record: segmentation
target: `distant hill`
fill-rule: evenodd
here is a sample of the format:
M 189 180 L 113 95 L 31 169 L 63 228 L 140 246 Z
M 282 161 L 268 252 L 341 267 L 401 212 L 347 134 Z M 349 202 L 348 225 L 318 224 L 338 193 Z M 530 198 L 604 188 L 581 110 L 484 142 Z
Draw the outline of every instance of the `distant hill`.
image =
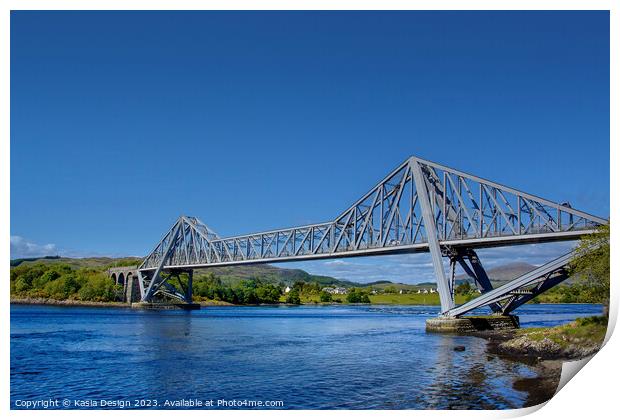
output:
M 515 263 L 510 263 L 500 266 L 491 268 L 486 270 L 489 278 L 494 287 L 496 287 L 514 279 L 536 268 L 534 265 L 523 262 L 513 262 Z M 467 280 L 469 278 L 465 275 L 459 275 L 457 278 L 457 284 Z
M 276 267 L 268 264 L 247 264 L 245 265 L 220 267 L 196 270 L 195 275 L 205 274 L 211 272 L 220 277 L 225 282 L 233 284 L 245 279 L 257 278 L 267 282 L 277 284 L 282 283 L 289 286 L 298 281 L 309 283 L 317 282 L 323 286 L 358 287 L 363 285 L 350 281 L 337 279 L 328 276 L 312 275 L 301 269 L 288 269 Z
M 248 264 L 236 266 L 221 267 L 206 269 L 199 269 L 195 271 L 196 277 L 211 272 L 218 276 L 226 283 L 235 284 L 243 280 L 258 279 L 275 284 L 282 283 L 286 285 L 291 285 L 297 281 L 303 281 L 307 283 L 316 282 L 325 286 L 360 287 L 365 285 L 345 280 L 341 280 L 326 276 L 312 275 L 301 269 L 285 269 L 266 264 Z M 55 256 L 46 256 L 48 257 L 14 259 L 10 261 L 11 268 L 24 264 L 66 264 L 75 269 L 82 268 L 107 268 L 117 266 L 138 266 L 141 262 L 141 258 L 132 257 L 120 258 L 103 257 L 71 258 Z
M 496 267 L 487 270 L 487 274 L 491 280 L 501 282 L 506 282 L 514 279 L 519 276 L 528 272 L 536 268 L 537 267 L 529 263 L 521 262 L 516 262 Z
M 10 267 L 16 267 L 22 264 L 66 264 L 73 268 L 100 267 L 125 266 L 135 266 L 141 262 L 141 258 L 131 257 L 116 258 L 106 257 L 69 258 L 68 257 L 52 256 L 44 256 L 46 257 L 14 259 L 10 260 Z
M 19 266 L 22 262 L 30 262 L 40 260 L 60 260 L 61 256 L 46 256 L 42 257 L 27 258 L 11 259 L 10 262 L 10 266 L 13 267 Z

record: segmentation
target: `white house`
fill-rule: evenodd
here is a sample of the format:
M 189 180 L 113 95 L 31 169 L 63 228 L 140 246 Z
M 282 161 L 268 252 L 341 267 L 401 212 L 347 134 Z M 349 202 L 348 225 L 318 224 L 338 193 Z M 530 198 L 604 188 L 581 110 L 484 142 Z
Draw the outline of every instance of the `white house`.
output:
M 322 290 L 331 294 L 347 294 L 348 292 L 349 291 L 345 288 L 339 287 L 326 287 L 322 289 Z

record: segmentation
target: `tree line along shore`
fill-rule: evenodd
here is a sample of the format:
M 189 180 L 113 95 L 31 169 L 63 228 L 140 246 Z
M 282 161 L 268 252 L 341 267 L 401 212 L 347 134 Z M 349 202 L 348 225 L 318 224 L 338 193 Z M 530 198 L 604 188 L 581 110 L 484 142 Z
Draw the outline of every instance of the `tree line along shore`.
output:
M 439 305 L 439 295 L 432 287 L 424 289 L 399 289 L 391 285 L 380 287 L 375 286 L 338 288 L 340 293 L 332 293 L 323 289 L 330 289 L 317 281 L 313 282 L 296 281 L 289 285 L 283 282 L 275 283 L 269 279 L 256 277 L 233 282 L 227 281 L 212 273 L 194 276 L 193 289 L 194 301 L 206 305 L 247 305 L 284 303 L 289 304 L 351 304 L 355 303 L 409 305 Z M 30 264 L 22 264 L 11 268 L 10 277 L 11 300 L 16 303 L 41 303 L 60 304 L 65 301 L 74 304 L 87 304 L 97 303 L 121 304 L 123 291 L 121 285 L 116 285 L 106 274 L 107 266 L 91 267 L 75 267 L 62 263 L 36 263 Z M 593 293 L 590 288 L 580 282 L 565 286 L 559 286 L 534 299 L 532 303 L 601 303 L 601 299 Z M 478 296 L 478 292 L 469 282 L 463 282 L 455 289 L 455 300 L 458 305 Z M 135 261 L 127 260 L 130 264 Z

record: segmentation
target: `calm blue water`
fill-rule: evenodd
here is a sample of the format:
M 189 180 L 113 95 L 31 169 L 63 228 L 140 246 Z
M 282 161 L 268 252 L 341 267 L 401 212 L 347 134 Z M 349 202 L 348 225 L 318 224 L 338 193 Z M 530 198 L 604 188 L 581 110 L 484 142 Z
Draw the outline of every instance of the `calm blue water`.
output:
M 438 313 L 438 307 L 385 306 L 213 307 L 191 312 L 177 311 L 139 311 L 121 308 L 52 307 L 11 305 L 11 404 L 14 409 L 28 401 L 51 399 L 68 400 L 69 408 L 75 408 L 74 400 L 99 401 L 129 401 L 125 408 L 157 403 L 157 408 L 174 408 L 161 405 L 167 400 L 198 399 L 202 401 L 238 401 L 281 401 L 286 409 L 348 408 L 352 409 L 515 408 L 522 406 L 528 394 L 512 389 L 514 378 L 535 376 L 528 366 L 486 354 L 486 340 L 474 337 L 428 334 L 424 332 L 425 319 Z M 602 308 L 597 305 L 526 305 L 519 312 L 523 326 L 549 326 L 567 322 L 577 317 L 599 314 Z M 465 352 L 454 352 L 456 345 L 466 346 Z

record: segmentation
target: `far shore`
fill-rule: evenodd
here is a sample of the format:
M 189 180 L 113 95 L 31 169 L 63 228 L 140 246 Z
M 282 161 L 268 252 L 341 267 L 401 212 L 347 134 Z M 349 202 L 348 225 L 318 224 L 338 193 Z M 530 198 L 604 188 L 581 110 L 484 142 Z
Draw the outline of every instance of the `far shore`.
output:
M 358 306 L 362 305 L 383 306 L 439 306 L 432 303 L 371 303 L 365 303 L 361 304 L 357 303 L 337 302 L 303 302 L 298 305 L 280 302 L 251 305 L 234 304 L 227 302 L 210 300 L 212 301 L 193 301 L 203 307 L 230 306 L 237 306 L 241 307 L 248 306 L 338 306 Z M 21 298 L 12 296 L 10 299 L 10 304 L 27 305 L 69 306 L 94 307 L 125 307 L 130 308 L 132 304 L 124 302 L 104 302 L 75 300 L 73 299 L 61 300 L 49 298 Z M 546 305 L 555 303 L 540 302 L 542 303 L 527 303 L 532 304 Z M 581 304 L 579 303 L 561 303 L 564 304 Z

